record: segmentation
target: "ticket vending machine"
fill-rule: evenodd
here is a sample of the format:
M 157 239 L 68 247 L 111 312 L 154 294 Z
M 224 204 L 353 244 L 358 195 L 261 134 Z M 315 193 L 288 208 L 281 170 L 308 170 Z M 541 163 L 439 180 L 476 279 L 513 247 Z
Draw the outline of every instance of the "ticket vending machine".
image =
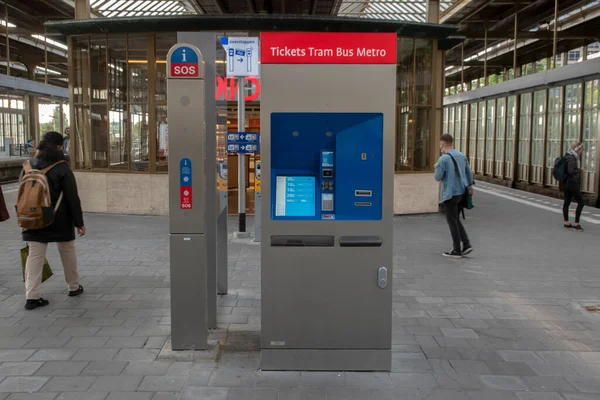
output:
M 261 38 L 262 85 L 261 124 L 262 241 L 261 246 L 262 280 L 262 370 L 390 370 L 391 366 L 393 229 L 393 194 L 396 76 L 396 34 L 316 33 L 262 33 Z

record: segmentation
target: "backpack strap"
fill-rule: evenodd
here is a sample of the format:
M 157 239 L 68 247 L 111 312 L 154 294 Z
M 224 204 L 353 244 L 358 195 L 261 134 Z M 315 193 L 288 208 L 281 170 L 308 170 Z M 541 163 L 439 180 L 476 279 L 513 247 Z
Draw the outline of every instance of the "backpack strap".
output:
M 61 160 L 41 170 L 40 172 L 45 175 L 46 174 L 53 168 L 57 165 L 62 163 L 66 163 L 66 161 L 65 160 Z

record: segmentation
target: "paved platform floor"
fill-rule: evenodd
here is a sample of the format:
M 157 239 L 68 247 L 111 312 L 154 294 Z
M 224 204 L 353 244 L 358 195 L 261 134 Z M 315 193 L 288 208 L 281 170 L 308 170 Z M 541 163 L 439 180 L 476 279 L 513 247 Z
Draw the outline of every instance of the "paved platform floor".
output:
M 0 399 L 21 400 L 191 400 L 359 400 L 418 400 L 600 400 L 600 315 L 583 310 L 584 305 L 600 304 L 600 210 L 587 208 L 584 233 L 563 230 L 559 201 L 480 183 L 475 200 L 477 208 L 467 214 L 466 226 L 476 251 L 468 259 L 448 260 L 439 255 L 450 247 L 449 232 L 441 215 L 401 217 L 395 219 L 393 362 L 391 373 L 262 372 L 258 370 L 260 322 L 259 246 L 232 242 L 229 250 L 230 293 L 219 299 L 219 330 L 212 335 L 225 338 L 225 349 L 218 362 L 174 362 L 157 360 L 158 353 L 170 334 L 169 293 L 166 217 L 85 215 L 89 234 L 77 243 L 84 293 L 80 298 L 67 298 L 55 247 L 48 255 L 57 275 L 43 285 L 43 294 L 52 304 L 36 311 L 23 311 L 23 288 L 18 249 L 23 246 L 14 220 L 0 226 Z M 14 189 L 9 185 L 6 189 L 9 202 L 14 202 Z

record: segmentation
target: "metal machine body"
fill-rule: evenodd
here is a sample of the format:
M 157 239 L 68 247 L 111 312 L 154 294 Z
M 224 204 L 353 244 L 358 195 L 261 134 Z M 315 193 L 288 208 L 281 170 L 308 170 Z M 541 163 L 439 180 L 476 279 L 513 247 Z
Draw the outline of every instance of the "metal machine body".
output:
M 261 101 L 261 159 L 262 219 L 261 265 L 262 307 L 261 369 L 267 370 L 389 370 L 391 366 L 393 183 L 394 165 L 396 73 L 396 34 L 368 38 L 371 43 L 387 47 L 388 57 L 375 63 L 348 58 L 332 57 L 290 57 L 286 49 L 324 48 L 328 43 L 346 48 L 359 45 L 367 34 L 270 33 L 261 35 L 262 96 Z
M 167 82 L 169 137 L 169 212 L 171 293 L 171 344 L 173 350 L 202 350 L 207 348 L 207 283 L 206 184 L 205 158 L 206 150 L 206 127 L 204 61 L 198 48 L 189 44 L 179 43 L 172 47 L 167 56 Z

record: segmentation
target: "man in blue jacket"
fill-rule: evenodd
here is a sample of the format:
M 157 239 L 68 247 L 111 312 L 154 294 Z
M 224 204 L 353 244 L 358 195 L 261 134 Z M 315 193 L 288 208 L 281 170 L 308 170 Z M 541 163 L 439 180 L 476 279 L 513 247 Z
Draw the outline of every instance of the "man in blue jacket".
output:
M 441 204 L 443 205 L 453 242 L 453 250 L 442 254 L 447 257 L 459 258 L 472 252 L 473 251 L 467 234 L 460 220 L 460 205 L 467 188 L 471 189 L 473 182 L 472 172 L 467 159 L 465 155 L 453 148 L 453 137 L 447 133 L 441 136 L 440 147 L 442 154 L 435 166 L 434 176 L 436 180 L 442 182 Z M 464 246 L 461 248 L 461 241 Z

